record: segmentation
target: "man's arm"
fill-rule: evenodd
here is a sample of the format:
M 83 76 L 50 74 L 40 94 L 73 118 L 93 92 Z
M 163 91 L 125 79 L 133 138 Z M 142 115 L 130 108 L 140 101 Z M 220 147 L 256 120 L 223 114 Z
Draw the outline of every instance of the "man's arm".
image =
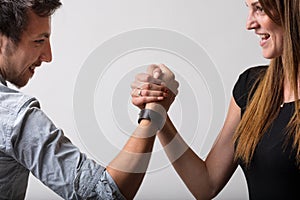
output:
M 107 169 L 88 158 L 74 145 L 70 141 L 64 134 L 62 130 L 57 128 L 40 108 L 38 103 L 35 99 L 31 99 L 23 104 L 19 110 L 12 114 L 7 129 L 12 131 L 7 133 L 7 147 L 5 153 L 14 158 L 19 165 L 29 170 L 40 180 L 47 186 L 65 199 L 85 198 L 122 199 L 124 195 L 128 200 L 134 197 L 141 183 L 146 171 L 150 159 L 154 141 L 158 129 L 158 125 L 146 119 L 142 120 L 126 144 L 123 149 L 109 165 Z M 120 195 L 119 190 L 124 193 Z
M 191 192 L 197 199 L 211 199 L 222 189 L 236 169 L 237 165 L 234 161 L 234 145 L 232 139 L 235 130 L 240 120 L 240 109 L 236 104 L 232 97 L 226 120 L 223 127 L 209 154 L 205 160 L 200 158 L 185 142 L 184 140 L 177 131 L 170 118 L 168 116 L 164 128 L 157 134 L 160 140 L 168 157 L 174 168 Z M 142 99 L 134 96 L 132 102 L 138 106 L 147 103 L 153 104 L 159 104 L 162 102 L 156 101 L 151 101 L 151 97 L 156 96 L 155 91 L 148 90 L 149 96 Z M 164 69 L 162 73 L 172 73 L 169 69 Z M 137 76 L 138 82 L 143 82 L 142 78 Z M 163 75 L 162 77 L 162 81 L 164 81 Z M 145 80 L 143 81 L 147 82 L 149 81 Z
M 139 188 L 141 184 L 148 166 L 155 139 L 157 128 L 148 120 L 142 120 L 140 124 L 133 134 L 129 139 L 122 150 L 111 162 L 107 167 L 107 170 L 111 176 L 114 180 L 122 194 L 128 199 L 133 199 Z
M 118 186 L 120 190 L 126 198 L 131 199 L 133 198 L 138 190 L 147 169 L 151 155 L 151 154 L 157 131 L 162 128 L 166 119 L 166 114 L 170 106 L 174 100 L 177 92 L 178 84 L 173 75 L 171 76 L 166 76 L 164 83 L 168 88 L 173 88 L 167 95 L 165 93 L 167 89 L 163 86 L 158 86 L 156 89 L 160 90 L 154 94 L 158 95 L 161 94 L 164 100 L 158 99 L 156 100 L 160 100 L 160 104 L 149 104 L 145 106 L 145 109 L 153 110 L 156 113 L 160 115 L 159 121 L 150 121 L 146 119 L 143 119 L 120 153 L 117 156 L 109 165 L 107 168 L 107 170 L 115 181 Z M 162 81 L 157 79 L 162 73 L 156 65 L 152 65 L 148 67 L 148 72 L 155 70 L 158 70 L 157 77 L 150 79 L 158 83 L 162 83 Z M 140 90 L 149 88 L 149 85 L 145 85 L 141 84 L 136 90 Z M 148 94 L 147 93 L 142 93 L 144 94 L 136 95 L 141 97 Z

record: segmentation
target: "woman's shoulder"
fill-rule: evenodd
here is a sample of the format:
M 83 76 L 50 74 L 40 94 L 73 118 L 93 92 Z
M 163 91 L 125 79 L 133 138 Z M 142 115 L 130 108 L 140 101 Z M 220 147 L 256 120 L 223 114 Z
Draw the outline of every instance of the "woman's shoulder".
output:
M 244 109 L 247 103 L 249 95 L 251 96 L 250 92 L 255 90 L 255 88 L 259 82 L 259 81 L 264 75 L 268 67 L 268 65 L 259 65 L 261 66 L 256 66 L 250 67 L 245 70 L 240 74 L 238 79 L 234 87 L 233 91 L 233 95 L 236 102 L 239 106 L 240 108 Z
M 264 75 L 268 67 L 268 65 L 261 65 L 259 66 L 255 66 L 247 68 L 247 69 L 240 74 L 239 79 L 244 79 L 246 81 L 253 81 L 253 80 L 255 81 L 260 77 Z

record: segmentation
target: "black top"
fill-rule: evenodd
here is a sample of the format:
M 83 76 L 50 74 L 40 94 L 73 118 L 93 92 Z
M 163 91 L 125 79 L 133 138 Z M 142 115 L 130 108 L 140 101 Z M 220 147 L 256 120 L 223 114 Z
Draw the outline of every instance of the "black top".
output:
M 269 199 L 273 200 L 300 199 L 300 171 L 296 163 L 295 156 L 295 151 L 292 150 L 291 143 L 284 149 L 284 145 L 286 134 L 286 127 L 294 112 L 295 107 L 293 102 L 289 103 L 285 103 L 283 107 L 278 108 L 280 111 L 279 115 L 274 121 L 268 131 L 263 136 L 256 149 L 252 160 L 249 167 L 247 169 L 242 162 L 239 163 L 242 168 L 247 181 L 250 200 L 269 200 Z M 267 66 L 251 67 L 241 74 L 233 90 L 233 95 L 236 102 L 241 109 L 243 115 L 247 104 L 247 100 L 252 87 L 256 87 L 254 85 L 259 77 L 265 73 Z

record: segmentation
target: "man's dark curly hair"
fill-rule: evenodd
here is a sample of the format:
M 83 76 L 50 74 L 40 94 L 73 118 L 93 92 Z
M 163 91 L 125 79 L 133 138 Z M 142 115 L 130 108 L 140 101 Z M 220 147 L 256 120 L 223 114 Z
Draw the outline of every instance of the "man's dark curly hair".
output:
M 59 0 L 0 0 L 0 34 L 5 36 L 12 40 L 15 44 L 19 43 L 22 32 L 25 30 L 28 23 L 28 11 L 32 11 L 36 14 L 41 17 L 47 17 L 52 15 L 62 4 Z

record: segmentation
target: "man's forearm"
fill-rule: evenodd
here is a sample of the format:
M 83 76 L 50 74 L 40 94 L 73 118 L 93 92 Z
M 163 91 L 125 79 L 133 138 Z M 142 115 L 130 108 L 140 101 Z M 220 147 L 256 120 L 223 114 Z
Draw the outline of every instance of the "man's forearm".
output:
M 137 128 L 127 142 L 122 150 L 115 158 L 107 167 L 107 170 L 118 186 L 123 195 L 128 199 L 133 199 L 141 184 L 148 166 L 150 160 L 156 133 L 158 128 L 148 120 L 142 120 Z

